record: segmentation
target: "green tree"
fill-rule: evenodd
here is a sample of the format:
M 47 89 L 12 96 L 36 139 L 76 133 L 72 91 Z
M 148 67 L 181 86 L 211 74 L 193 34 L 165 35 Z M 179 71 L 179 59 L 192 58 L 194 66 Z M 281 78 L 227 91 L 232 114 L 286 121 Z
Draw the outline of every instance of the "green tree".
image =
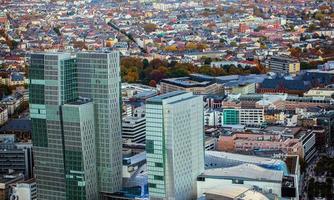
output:
M 309 25 L 308 30 L 310 32 L 312 32 L 316 30 L 316 25 L 312 23 L 312 24 Z
M 11 94 L 11 90 L 10 89 L 7 85 L 1 84 L 0 85 L 0 91 L 2 95 L 2 96 L 6 96 Z
M 54 27 L 53 29 L 55 33 L 59 36 L 61 36 L 60 27 Z
M 234 47 L 237 47 L 237 42 L 236 41 L 232 41 L 231 43 L 230 41 L 230 45 Z

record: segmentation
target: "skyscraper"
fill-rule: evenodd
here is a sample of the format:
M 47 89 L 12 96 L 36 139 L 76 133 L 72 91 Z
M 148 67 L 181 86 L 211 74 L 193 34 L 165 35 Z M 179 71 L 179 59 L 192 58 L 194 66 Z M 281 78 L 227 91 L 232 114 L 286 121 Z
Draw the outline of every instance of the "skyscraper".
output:
M 99 192 L 108 193 L 119 191 L 122 186 L 122 145 L 121 122 L 121 95 L 120 97 L 121 84 L 119 56 L 119 52 L 115 52 L 109 53 L 81 53 L 77 54 L 78 86 L 78 95 L 84 97 L 92 99 L 95 107 L 96 135 L 97 169 Z
M 76 58 L 66 53 L 31 54 L 30 79 L 29 93 L 30 97 L 30 110 L 32 122 L 34 151 L 37 181 L 38 199 L 71 199 L 75 198 L 90 199 L 96 199 L 97 192 L 117 192 L 121 187 L 121 156 L 121 141 L 120 87 L 119 52 L 110 53 L 79 53 Z
M 176 91 L 148 99 L 146 103 L 146 114 L 147 126 L 146 145 L 147 157 L 148 175 L 149 193 L 151 199 L 173 199 L 177 200 L 192 199 L 196 198 L 196 181 L 197 177 L 204 169 L 204 156 L 203 105 L 203 101 L 201 96 L 195 96 L 189 92 Z

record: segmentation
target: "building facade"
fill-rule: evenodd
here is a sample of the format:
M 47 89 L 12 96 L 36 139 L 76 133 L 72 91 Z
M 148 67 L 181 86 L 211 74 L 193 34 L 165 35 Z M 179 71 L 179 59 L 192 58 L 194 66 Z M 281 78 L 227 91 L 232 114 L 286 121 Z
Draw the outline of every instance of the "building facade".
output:
M 165 79 L 161 80 L 160 85 L 160 91 L 162 94 L 166 93 L 180 90 L 189 92 L 193 92 L 195 94 L 203 94 L 201 95 L 208 94 L 223 94 L 223 86 L 211 80 L 209 81 L 202 81 L 196 80 L 190 77 L 182 77 L 180 78 L 173 78 Z
M 203 103 L 202 97 L 194 95 L 188 92 L 176 91 L 148 99 L 146 106 L 146 120 L 147 126 L 146 147 L 147 155 L 148 175 L 149 193 L 151 199 L 161 199 L 165 200 L 173 199 L 177 200 L 192 199 L 196 198 L 196 178 L 204 169 L 204 158 Z
M 122 136 L 123 140 L 126 140 L 126 142 L 135 143 L 145 143 L 146 126 L 145 117 L 127 117 L 123 119 L 122 124 Z
M 273 56 L 269 59 L 267 59 L 265 63 L 266 67 L 271 69 L 271 71 L 279 73 L 286 73 L 290 74 L 295 75 L 300 72 L 300 65 L 299 61 L 296 60 L 288 57 L 278 56 Z
M 110 53 L 78 53 L 75 58 L 67 53 L 31 54 L 29 97 L 32 126 L 32 133 L 37 181 L 38 199 L 74 199 L 74 190 L 85 191 L 85 199 L 95 199 L 97 191 L 92 192 L 87 190 L 90 184 L 98 187 L 98 192 L 117 192 L 121 187 L 121 167 L 122 163 L 121 156 L 121 134 L 120 99 L 119 95 L 120 90 L 119 52 Z M 69 150 L 66 144 L 74 138 L 65 136 L 87 127 L 82 134 L 93 130 L 87 128 L 88 124 L 82 124 L 85 118 L 81 118 L 81 106 L 77 105 L 77 115 L 72 119 L 67 119 L 64 115 L 65 111 L 63 107 L 67 108 L 72 106 L 65 105 L 76 102 L 80 98 L 92 101 L 94 109 L 87 108 L 95 117 L 89 121 L 94 121 L 95 131 L 90 133 L 94 135 L 95 141 L 91 138 L 88 143 L 83 140 L 83 135 L 77 135 L 77 139 L 81 138 L 80 143 L 76 143 L 77 149 L 72 146 Z M 90 162 L 95 158 L 86 159 L 86 153 L 90 154 L 94 151 L 89 142 L 95 145 L 96 162 L 92 162 L 97 171 L 97 183 L 82 180 L 71 180 L 71 177 L 79 176 L 71 173 L 80 173 L 83 178 L 94 177 L 91 167 L 85 166 L 83 171 L 71 169 L 72 157 L 76 159 L 76 164 Z M 83 151 L 79 153 L 79 148 L 91 148 L 88 152 Z M 79 120 L 80 124 L 71 122 L 70 120 Z M 72 125 L 76 128 L 67 127 L 67 123 Z M 71 187 L 76 181 L 76 188 Z M 95 190 L 93 187 L 88 190 Z

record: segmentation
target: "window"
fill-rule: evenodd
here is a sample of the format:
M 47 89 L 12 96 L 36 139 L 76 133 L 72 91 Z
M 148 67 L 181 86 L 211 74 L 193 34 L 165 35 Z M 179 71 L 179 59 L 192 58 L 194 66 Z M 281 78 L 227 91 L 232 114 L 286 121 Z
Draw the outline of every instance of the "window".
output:
M 162 181 L 164 179 L 163 176 L 154 175 L 154 180 L 161 180 Z
M 233 179 L 232 182 L 234 184 L 244 184 L 244 181 L 242 180 L 237 179 Z
M 155 167 L 163 167 L 163 164 L 161 163 L 155 163 Z
M 147 140 L 146 147 L 146 149 L 147 153 L 154 154 L 154 141 L 152 140 Z

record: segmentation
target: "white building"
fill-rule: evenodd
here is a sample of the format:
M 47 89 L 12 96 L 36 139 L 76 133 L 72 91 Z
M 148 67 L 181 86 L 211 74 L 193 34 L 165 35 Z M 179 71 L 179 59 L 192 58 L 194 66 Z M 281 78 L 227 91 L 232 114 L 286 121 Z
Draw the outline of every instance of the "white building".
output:
M 10 199 L 13 200 L 36 200 L 37 198 L 37 190 L 36 183 L 34 179 L 29 179 L 29 180 L 21 182 L 22 183 L 17 183 L 12 186 L 12 193 Z
M 6 107 L 0 107 L 0 125 L 1 125 L 5 124 L 8 120 L 8 112 Z
M 220 111 L 208 109 L 204 111 L 204 125 L 207 126 L 220 126 L 222 124 L 221 119 L 222 119 L 221 115 L 222 117 L 222 112 Z
M 253 164 L 244 163 L 240 165 L 226 168 L 218 168 L 208 169 L 198 177 L 197 182 L 198 192 L 198 196 L 201 196 L 211 189 L 224 190 L 232 186 L 236 186 L 240 185 L 250 189 L 256 189 L 266 194 L 272 194 L 276 195 L 280 198 L 293 199 L 293 197 L 286 198 L 286 195 L 282 196 L 283 190 L 286 189 L 284 185 L 289 180 L 285 180 L 285 177 L 282 171 L 266 169 Z M 287 183 L 294 185 L 293 179 L 292 182 Z
M 316 150 L 316 145 L 315 147 L 316 142 L 315 133 L 311 132 L 307 132 L 302 135 L 301 136 L 299 139 L 302 143 L 303 147 L 303 154 L 304 159 L 307 163 L 311 161 L 314 157 L 315 156 L 317 151 Z
M 239 120 L 241 125 L 261 125 L 264 121 L 264 109 L 240 109 L 239 112 Z
M 202 96 L 194 96 L 191 92 L 177 91 L 147 99 L 146 110 L 146 145 L 147 157 L 149 194 L 151 199 L 158 199 L 165 200 L 169 199 L 178 200 L 193 199 L 197 198 L 196 183 L 197 176 L 203 172 L 204 168 L 204 158 L 203 101 Z
M 127 117 L 123 119 L 122 126 L 122 136 L 123 140 L 126 140 L 126 142 L 133 143 L 145 143 L 145 139 L 146 127 L 145 118 L 143 117 Z

